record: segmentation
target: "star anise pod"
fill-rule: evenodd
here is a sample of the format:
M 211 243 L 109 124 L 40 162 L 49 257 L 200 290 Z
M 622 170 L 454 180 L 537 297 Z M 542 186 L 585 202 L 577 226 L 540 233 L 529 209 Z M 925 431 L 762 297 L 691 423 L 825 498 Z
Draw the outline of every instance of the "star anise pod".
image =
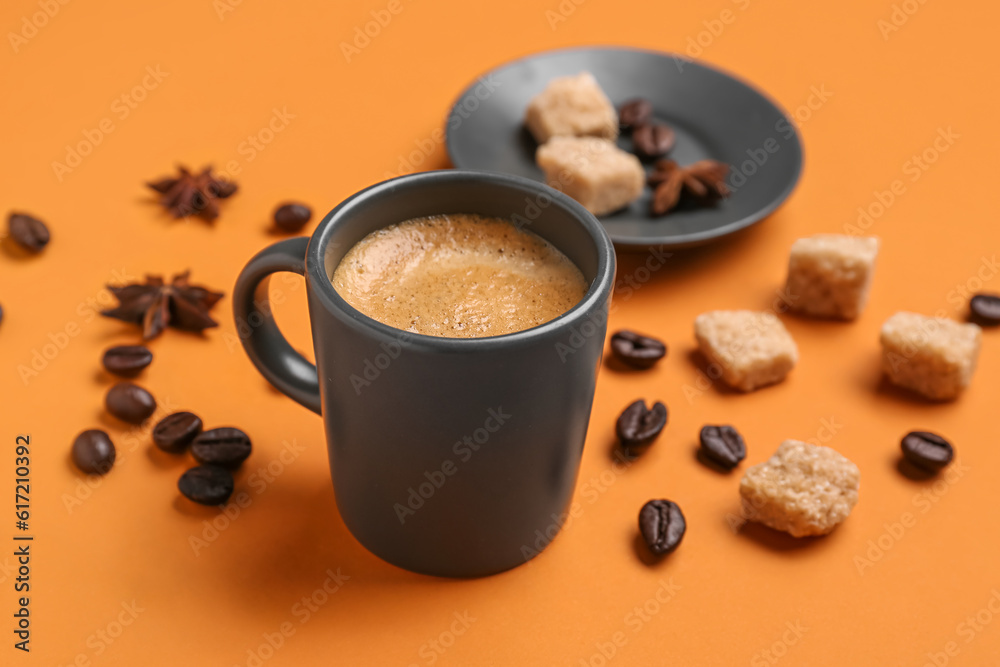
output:
M 165 283 L 163 277 L 147 275 L 145 283 L 137 283 L 120 286 L 106 286 L 120 303 L 117 307 L 102 311 L 102 315 L 142 326 L 144 339 L 151 339 L 159 335 L 169 325 L 181 330 L 196 331 L 218 326 L 208 312 L 223 297 L 222 293 L 189 283 L 189 270 L 174 276 L 169 284 Z
M 653 193 L 652 208 L 653 214 L 662 215 L 674 208 L 679 202 L 684 182 L 684 172 L 674 164 L 673 168 L 659 170 L 653 174 L 658 177 Z
M 231 181 L 218 178 L 212 174 L 212 166 L 207 166 L 200 173 L 194 174 L 185 167 L 178 165 L 178 176 L 165 178 L 147 183 L 148 187 L 161 194 L 160 202 L 176 219 L 197 214 L 208 220 L 215 220 L 220 215 L 217 200 L 227 198 L 236 192 L 238 188 L 237 184 Z
M 679 203 L 682 193 L 691 196 L 705 206 L 730 195 L 730 191 L 725 181 L 729 168 L 727 164 L 712 160 L 702 160 L 682 168 L 671 160 L 661 160 L 655 163 L 655 170 L 649 177 L 649 182 L 654 188 L 651 210 L 654 215 L 663 215 L 671 210 Z

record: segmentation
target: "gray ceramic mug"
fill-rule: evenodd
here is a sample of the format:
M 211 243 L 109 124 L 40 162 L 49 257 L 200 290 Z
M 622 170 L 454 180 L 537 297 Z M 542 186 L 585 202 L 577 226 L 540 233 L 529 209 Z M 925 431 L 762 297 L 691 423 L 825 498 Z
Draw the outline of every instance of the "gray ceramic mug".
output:
M 341 203 L 321 221 L 311 238 L 295 238 L 276 243 L 252 258 L 238 279 L 234 293 L 235 318 L 246 353 L 266 379 L 290 397 L 324 417 L 336 501 L 341 515 L 352 534 L 371 552 L 389 562 L 412 571 L 443 576 L 477 576 L 500 572 L 527 561 L 555 536 L 574 490 L 602 354 L 615 269 L 613 246 L 600 223 L 576 201 L 546 186 L 520 177 L 482 172 L 450 170 L 408 175 L 372 186 Z M 559 318 L 531 329 L 496 337 L 454 339 L 414 334 L 387 326 L 355 310 L 334 290 L 330 278 L 345 252 L 370 232 L 407 219 L 445 213 L 469 213 L 506 218 L 548 240 L 579 267 L 590 286 L 583 299 Z M 316 367 L 289 346 L 271 317 L 268 302 L 268 277 L 279 270 L 305 275 Z

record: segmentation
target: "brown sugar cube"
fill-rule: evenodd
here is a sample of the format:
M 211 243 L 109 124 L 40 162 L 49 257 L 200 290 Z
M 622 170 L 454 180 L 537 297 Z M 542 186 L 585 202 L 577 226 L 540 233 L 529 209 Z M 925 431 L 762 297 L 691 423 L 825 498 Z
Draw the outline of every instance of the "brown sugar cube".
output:
M 912 390 L 932 400 L 946 400 L 955 398 L 969 385 L 977 362 L 982 336 L 981 329 L 974 324 L 963 324 L 944 318 L 929 317 L 909 312 L 899 312 L 888 319 L 881 328 L 882 366 L 885 374 L 893 384 Z
M 564 192 L 578 201 L 594 215 L 603 215 L 625 207 L 640 196 L 644 187 L 645 173 L 637 157 L 620 149 L 613 142 L 592 137 L 556 137 L 538 148 L 536 158 L 539 167 L 544 171 L 548 185 Z
M 747 470 L 740 483 L 740 493 L 745 517 L 796 537 L 828 534 L 849 515 L 858 500 L 860 476 L 858 466 L 831 448 L 793 440 L 785 440 L 770 459 Z
M 867 301 L 879 246 L 878 238 L 828 234 L 822 234 L 796 240 L 791 249 L 786 286 L 787 300 L 791 309 L 812 316 L 850 320 L 856 319 Z
M 551 80 L 545 89 L 530 101 L 525 116 L 525 123 L 536 140 L 542 145 L 554 136 L 593 136 L 611 139 L 617 138 L 619 124 L 615 109 L 591 73 L 585 71 L 573 76 L 562 77 Z
M 746 392 L 783 380 L 794 366 L 798 359 L 797 346 L 779 319 L 772 314 L 741 310 L 737 311 L 713 311 L 701 314 L 695 319 L 695 335 L 701 351 L 710 362 L 721 369 L 721 376 L 725 383 L 732 387 Z

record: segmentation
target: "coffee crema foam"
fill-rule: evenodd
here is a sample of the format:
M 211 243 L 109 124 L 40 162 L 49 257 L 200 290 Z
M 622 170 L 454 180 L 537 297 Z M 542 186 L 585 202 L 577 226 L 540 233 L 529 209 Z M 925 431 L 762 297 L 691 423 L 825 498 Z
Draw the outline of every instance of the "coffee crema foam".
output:
M 541 237 L 518 228 L 506 220 L 467 214 L 451 214 L 412 219 L 375 231 L 353 246 L 336 268 L 332 280 L 334 288 L 349 304 L 368 316 L 390 326 L 410 332 L 440 337 L 465 338 L 496 336 L 528 329 L 552 320 L 579 303 L 588 286 L 580 270 L 565 255 Z

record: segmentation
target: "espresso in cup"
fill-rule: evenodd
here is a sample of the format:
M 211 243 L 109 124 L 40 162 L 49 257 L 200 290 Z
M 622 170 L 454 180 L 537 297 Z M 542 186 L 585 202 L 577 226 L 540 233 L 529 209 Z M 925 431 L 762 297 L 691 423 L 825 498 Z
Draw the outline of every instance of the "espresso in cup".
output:
M 418 334 L 454 338 L 472 338 L 502 335 L 528 329 L 552 320 L 581 301 L 588 287 L 582 273 L 570 259 L 544 239 L 503 219 L 466 214 L 449 214 L 407 220 L 372 232 L 351 248 L 338 265 L 331 280 L 335 289 L 350 305 L 366 315 L 389 326 Z

